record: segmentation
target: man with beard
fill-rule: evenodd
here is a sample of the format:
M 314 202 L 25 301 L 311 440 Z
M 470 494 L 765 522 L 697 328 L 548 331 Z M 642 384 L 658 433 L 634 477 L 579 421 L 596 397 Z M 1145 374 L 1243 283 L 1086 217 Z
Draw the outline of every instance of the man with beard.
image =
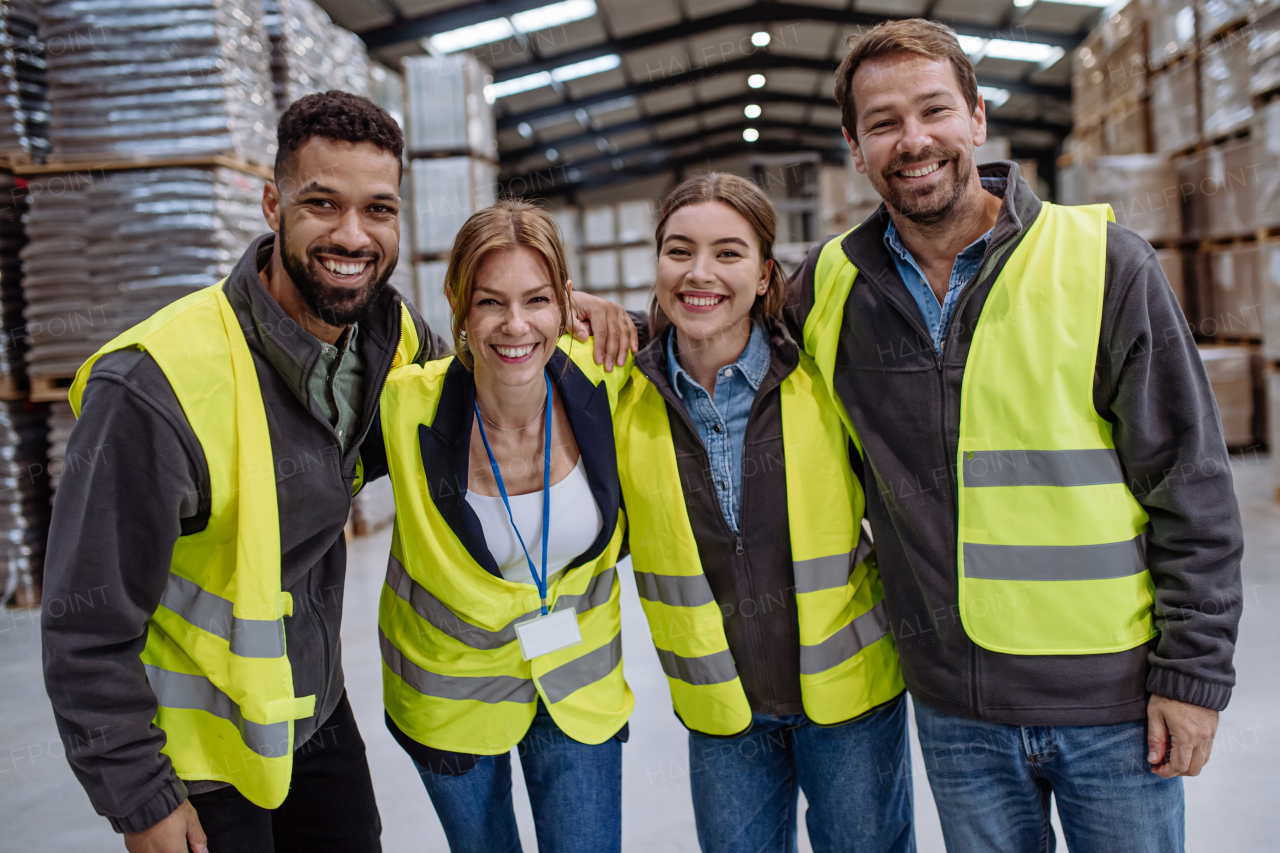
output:
M 45 601 L 73 601 L 91 591 L 94 606 L 46 611 L 42 620 L 46 684 L 69 761 L 95 806 L 135 853 L 380 850 L 380 824 L 362 740 L 344 690 L 339 637 L 345 575 L 345 527 L 353 491 L 362 484 L 361 443 L 375 421 L 382 386 L 393 365 L 444 356 L 446 347 L 387 283 L 398 259 L 402 134 L 392 118 L 368 99 L 330 91 L 300 99 L 280 117 L 275 180 L 266 185 L 262 204 L 272 234 L 256 239 L 224 281 L 177 301 L 107 345 L 82 368 L 70 392 L 80 418 L 68 442 L 68 458 L 92 461 L 67 468 L 56 495 L 45 574 Z M 620 309 L 598 301 L 587 323 L 609 331 L 615 350 L 634 343 L 634 330 Z
M 1241 605 L 1241 524 L 1214 399 L 1190 332 L 1150 245 L 1114 222 L 1107 206 L 1063 207 L 1040 201 L 1010 161 L 976 166 L 973 149 L 987 138 L 986 115 L 973 67 L 952 31 L 934 22 L 911 20 L 884 23 L 858 37 L 835 76 L 845 135 L 857 170 L 867 173 L 885 202 L 866 222 L 814 249 L 793 282 L 792 322 L 862 443 L 870 519 L 889 612 L 947 845 L 950 852 L 1053 850 L 1052 797 L 1071 851 L 1169 851 L 1183 848 L 1183 776 L 1200 773 L 1234 682 L 1232 659 Z

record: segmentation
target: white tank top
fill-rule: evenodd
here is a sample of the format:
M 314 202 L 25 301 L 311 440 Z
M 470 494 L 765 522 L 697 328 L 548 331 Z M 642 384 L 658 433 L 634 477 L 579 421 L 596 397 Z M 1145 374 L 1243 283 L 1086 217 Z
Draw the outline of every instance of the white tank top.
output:
M 567 477 L 551 486 L 551 528 L 548 544 L 547 569 L 548 581 L 591 546 L 603 528 L 603 516 L 592 495 L 581 458 Z M 480 495 L 469 490 L 465 498 L 480 520 L 486 543 L 504 579 L 511 582 L 534 584 L 525 555 L 512 527 L 501 497 Z M 542 489 L 529 494 L 509 496 L 512 515 L 536 568 L 540 570 L 543 503 Z

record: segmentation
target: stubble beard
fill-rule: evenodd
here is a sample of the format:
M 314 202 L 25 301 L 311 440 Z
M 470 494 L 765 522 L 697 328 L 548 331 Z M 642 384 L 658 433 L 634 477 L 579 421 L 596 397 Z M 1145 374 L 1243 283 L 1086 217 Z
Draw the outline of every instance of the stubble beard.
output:
M 969 179 L 972 168 L 972 153 L 936 148 L 929 148 L 912 158 L 898 157 L 878 174 L 869 172 L 873 185 L 887 205 L 915 224 L 926 227 L 934 226 L 949 219 L 961 204 L 969 187 Z M 902 187 L 895 183 L 895 173 L 921 163 L 942 160 L 950 161 L 952 172 L 949 180 L 941 184 L 916 190 Z
M 323 246 L 296 253 L 287 240 L 285 222 L 282 216 L 277 239 L 283 266 L 304 302 L 315 316 L 328 325 L 338 327 L 353 324 L 363 318 L 369 307 L 385 289 L 396 265 L 396 260 L 386 264 L 386 268 L 372 277 L 368 283 L 355 291 L 331 285 L 323 281 L 312 271 L 311 263 L 320 264 L 317 254 L 326 254 L 354 259 L 368 259 L 375 269 L 384 259 L 376 252 L 351 252 L 336 246 Z

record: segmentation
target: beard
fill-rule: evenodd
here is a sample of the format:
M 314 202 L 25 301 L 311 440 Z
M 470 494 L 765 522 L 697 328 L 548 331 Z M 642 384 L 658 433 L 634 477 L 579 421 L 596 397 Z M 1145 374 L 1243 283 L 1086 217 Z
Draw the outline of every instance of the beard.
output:
M 345 326 L 360 321 L 370 306 L 385 289 L 396 265 L 396 259 L 386 263 L 381 254 L 375 251 L 352 252 L 335 245 L 313 247 L 304 251 L 296 251 L 288 244 L 284 220 L 282 216 L 278 237 L 282 264 L 306 305 L 323 322 L 332 326 Z M 318 254 L 325 254 L 352 259 L 367 259 L 373 270 L 368 283 L 355 290 L 327 284 L 313 270 L 312 264 L 321 265 Z
M 873 185 L 888 205 L 911 221 L 922 226 L 934 226 L 950 217 L 965 195 L 972 169 L 972 152 L 949 150 L 937 147 L 930 147 L 916 155 L 896 157 L 881 173 L 867 172 Z M 923 163 L 948 160 L 953 169 L 949 180 L 931 186 L 916 188 L 898 186 L 894 180 L 896 172 Z

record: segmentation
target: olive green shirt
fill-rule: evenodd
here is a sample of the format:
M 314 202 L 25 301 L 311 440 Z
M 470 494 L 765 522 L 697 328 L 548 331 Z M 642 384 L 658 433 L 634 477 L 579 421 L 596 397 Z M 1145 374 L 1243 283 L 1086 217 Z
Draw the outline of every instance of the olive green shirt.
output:
M 310 395 L 337 433 L 344 454 L 350 449 L 357 436 L 363 403 L 365 366 L 357 344 L 358 324 L 352 323 L 333 346 L 318 340 L 321 351 L 309 378 L 308 387 Z

